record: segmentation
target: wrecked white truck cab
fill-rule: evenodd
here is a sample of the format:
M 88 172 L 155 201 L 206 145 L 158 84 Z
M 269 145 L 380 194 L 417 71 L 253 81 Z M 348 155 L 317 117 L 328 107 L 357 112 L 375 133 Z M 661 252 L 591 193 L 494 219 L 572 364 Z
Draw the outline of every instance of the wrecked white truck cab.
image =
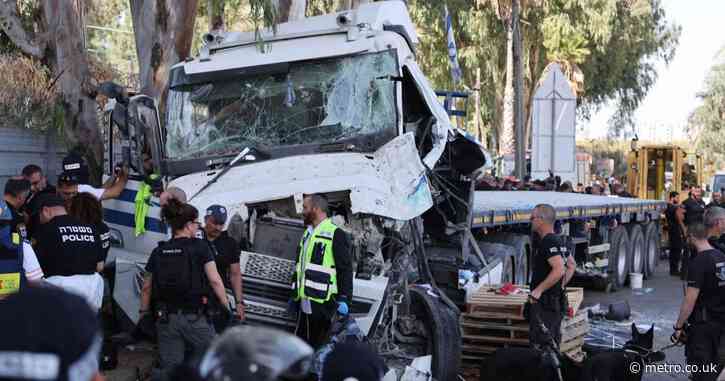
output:
M 250 241 L 251 249 L 240 254 L 248 323 L 267 324 L 287 329 L 294 327 L 294 320 L 286 312 L 290 281 L 297 254 L 297 245 L 304 229 L 301 217 L 303 194 L 325 194 L 333 221 L 351 235 L 355 267 L 354 294 L 351 310 L 362 330 L 394 367 L 421 356 L 431 355 L 430 375 L 439 380 L 456 380 L 461 353 L 457 306 L 459 269 L 495 277 L 501 275 L 501 261 L 484 259 L 470 234 L 474 180 L 478 170 L 489 163 L 480 145 L 450 125 L 449 117 L 415 61 L 416 33 L 403 2 L 389 1 L 363 5 L 354 11 L 309 18 L 279 25 L 275 34 L 265 33 L 260 43 L 251 32 L 204 36 L 206 44 L 198 55 L 172 67 L 164 123 L 160 122 L 154 103 L 148 97 L 138 96 L 117 103 L 109 119 L 106 169 L 110 170 L 121 161 L 129 162 L 133 173 L 126 192 L 117 200 L 105 201 L 106 219 L 114 236 L 111 260 L 116 262 L 114 299 L 130 322 L 137 319 L 140 265 L 160 240 L 166 239 L 166 228 L 159 219 L 158 199 L 154 199 L 146 220 L 146 234 L 134 235 L 134 198 L 144 174 L 144 157 L 153 161 L 153 171 L 162 175 L 166 185 L 181 188 L 200 211 L 215 203 L 229 209 L 231 235 Z

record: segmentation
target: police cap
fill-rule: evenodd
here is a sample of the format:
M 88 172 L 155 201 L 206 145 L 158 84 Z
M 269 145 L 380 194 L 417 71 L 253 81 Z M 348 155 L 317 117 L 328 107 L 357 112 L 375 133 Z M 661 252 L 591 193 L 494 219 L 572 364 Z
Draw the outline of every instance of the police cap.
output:
M 212 218 L 216 224 L 221 225 L 225 224 L 228 216 L 226 208 L 217 204 L 209 206 L 206 210 L 206 216 Z

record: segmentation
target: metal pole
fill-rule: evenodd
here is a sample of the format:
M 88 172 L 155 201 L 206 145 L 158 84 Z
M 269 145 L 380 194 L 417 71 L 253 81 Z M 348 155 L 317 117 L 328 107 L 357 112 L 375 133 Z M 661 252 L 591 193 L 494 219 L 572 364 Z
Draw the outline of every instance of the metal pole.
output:
M 478 136 L 479 141 L 488 149 L 481 129 L 480 120 L 480 76 L 481 72 L 480 68 L 477 68 L 476 73 L 476 80 L 474 97 L 475 103 L 475 107 L 474 122 L 475 130 Z
M 514 78 L 514 120 L 516 148 L 515 157 L 515 172 L 517 178 L 523 179 L 526 171 L 525 164 L 525 149 L 526 145 L 524 139 L 523 106 L 522 102 L 523 98 L 522 90 L 523 86 L 523 74 L 521 44 L 521 38 L 519 14 L 519 0 L 512 0 L 512 7 L 513 48 Z

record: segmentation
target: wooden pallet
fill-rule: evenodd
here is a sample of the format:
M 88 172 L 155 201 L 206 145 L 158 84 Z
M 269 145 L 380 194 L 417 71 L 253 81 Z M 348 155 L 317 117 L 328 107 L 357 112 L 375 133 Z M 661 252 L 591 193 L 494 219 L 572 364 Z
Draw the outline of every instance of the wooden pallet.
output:
M 518 288 L 522 290 L 522 294 L 508 295 L 500 295 L 495 292 L 501 286 L 483 287 L 477 292 L 467 297 L 467 313 L 495 319 L 514 319 L 523 320 L 523 311 L 524 305 L 528 298 L 529 287 L 519 285 Z M 568 287 L 566 290 L 568 301 L 574 315 L 576 315 L 583 300 L 583 288 L 573 287 Z
M 523 320 L 508 318 L 489 318 L 476 314 L 465 313 L 461 317 L 460 321 L 462 336 L 462 358 L 464 367 L 479 366 L 483 360 L 500 348 L 509 347 L 529 347 L 529 324 Z M 589 331 L 588 315 L 584 310 L 571 318 L 565 318 L 562 322 L 562 337 L 560 347 L 560 351 L 575 361 L 581 361 L 583 357 L 582 347 L 585 337 Z

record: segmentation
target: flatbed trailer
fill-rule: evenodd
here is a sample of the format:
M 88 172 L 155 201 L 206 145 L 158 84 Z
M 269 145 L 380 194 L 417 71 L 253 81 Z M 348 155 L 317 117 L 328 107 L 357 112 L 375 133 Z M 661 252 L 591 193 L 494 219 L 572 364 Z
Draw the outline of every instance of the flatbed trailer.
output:
M 470 229 L 479 240 L 490 243 L 502 243 L 514 248 L 515 254 L 506 260 L 504 279 L 512 281 L 526 281 L 530 280 L 531 257 L 530 218 L 533 210 L 537 204 L 550 204 L 556 211 L 557 227 L 568 239 L 577 261 L 577 281 L 593 280 L 593 284 L 599 288 L 620 287 L 624 286 L 630 273 L 643 273 L 645 277 L 651 277 L 657 265 L 660 249 L 660 218 L 667 204 L 663 201 L 568 193 L 540 191 L 476 191 L 473 198 Z

